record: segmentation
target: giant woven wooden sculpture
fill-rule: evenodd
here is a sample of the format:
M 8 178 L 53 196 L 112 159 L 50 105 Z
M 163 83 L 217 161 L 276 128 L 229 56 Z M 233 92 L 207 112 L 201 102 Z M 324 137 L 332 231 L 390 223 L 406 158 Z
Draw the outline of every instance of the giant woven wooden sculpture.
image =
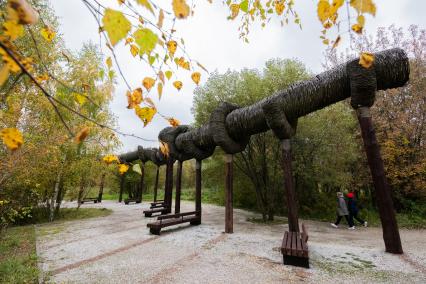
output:
M 171 157 L 179 161 L 194 159 L 200 161 L 212 155 L 216 146 L 220 146 L 227 154 L 226 163 L 226 232 L 232 232 L 232 155 L 244 150 L 251 135 L 271 130 L 282 141 L 283 165 L 287 203 L 289 210 L 289 226 L 290 232 L 299 232 L 297 206 L 291 168 L 291 151 L 290 138 L 296 131 L 297 119 L 300 117 L 350 97 L 352 106 L 357 112 L 370 168 L 377 197 L 377 202 L 383 228 L 383 235 L 387 252 L 396 253 L 402 253 L 402 249 L 390 192 L 384 173 L 384 169 L 369 110 L 374 103 L 376 91 L 400 87 L 408 81 L 409 75 L 409 63 L 406 53 L 400 49 L 392 49 L 376 53 L 374 64 L 367 69 L 359 65 L 357 60 L 350 61 L 335 68 L 315 76 L 309 80 L 295 84 L 287 89 L 249 106 L 241 108 L 235 105 L 224 102 L 212 113 L 209 122 L 199 128 L 192 128 L 188 126 L 168 127 L 162 130 L 159 136 L 160 140 L 168 144 Z

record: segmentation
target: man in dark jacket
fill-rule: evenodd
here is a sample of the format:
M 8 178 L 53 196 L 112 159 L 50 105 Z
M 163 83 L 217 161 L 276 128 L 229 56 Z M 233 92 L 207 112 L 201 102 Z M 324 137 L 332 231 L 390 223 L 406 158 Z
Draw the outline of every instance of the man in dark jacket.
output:
M 367 222 L 361 219 L 358 215 L 359 210 L 358 209 L 355 198 L 354 193 L 350 192 L 347 195 L 348 200 L 348 204 L 349 218 L 352 224 L 354 224 L 354 219 L 356 219 L 360 224 L 365 226 L 366 227 L 368 226 Z

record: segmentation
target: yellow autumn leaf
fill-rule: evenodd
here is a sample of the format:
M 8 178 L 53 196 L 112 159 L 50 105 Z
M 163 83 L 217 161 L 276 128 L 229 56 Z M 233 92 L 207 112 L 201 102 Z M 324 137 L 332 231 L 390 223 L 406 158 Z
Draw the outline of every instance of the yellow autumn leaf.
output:
M 235 3 L 230 5 L 231 15 L 231 19 L 235 19 L 238 15 L 239 14 L 240 6 L 239 4 L 235 4 Z
M 24 32 L 24 30 L 23 26 L 16 21 L 14 20 L 10 20 L 3 23 L 4 33 L 5 35 L 9 36 L 11 41 L 13 41 L 22 36 L 23 36 Z
M 144 99 L 144 103 L 152 107 L 153 108 L 155 108 L 155 105 L 151 98 L 148 97 Z
M 163 83 L 158 82 L 160 83 L 157 84 L 157 88 L 159 100 L 161 99 L 163 90 Z
M 117 162 L 118 164 L 119 160 L 118 157 L 114 155 L 110 154 L 108 156 L 107 154 L 104 158 L 103 156 L 103 161 L 107 164 L 112 164 L 110 163 Z
M 200 80 L 201 76 L 200 72 L 196 72 L 192 73 L 191 77 L 194 82 L 198 85 Z
M 106 31 L 110 40 L 112 45 L 114 46 L 121 40 L 126 37 L 131 28 L 131 24 L 129 20 L 124 16 L 122 12 L 107 8 L 104 13 L 102 20 L 104 30 Z
M 0 86 L 2 86 L 6 81 L 9 77 L 10 71 L 9 73 L 9 68 L 5 65 L 1 67 L 0 72 Z
M 177 47 L 177 42 L 173 40 L 171 40 L 166 43 L 168 51 L 169 51 L 170 57 L 173 57 L 176 51 Z
M 323 24 L 327 19 L 328 21 L 329 15 L 330 5 L 328 0 L 320 0 L 317 5 L 317 13 L 318 17 Z
M 170 79 L 172 76 L 173 72 L 169 70 L 165 72 L 165 75 L 168 80 L 170 80 Z
M 160 79 L 163 84 L 165 83 L 164 75 L 163 71 L 160 70 L 158 74 L 159 79 Z
M 24 25 L 35 24 L 38 20 L 39 15 L 38 14 L 31 6 L 26 0 L 9 0 L 8 3 L 7 7 L 8 19 L 11 20 L 16 21 L 20 24 Z
M 0 131 L 0 137 L 2 138 L 3 142 L 10 150 L 14 151 L 18 149 L 23 143 L 23 137 L 21 133 L 18 129 L 14 128 L 5 128 Z
M 128 171 L 129 167 L 128 165 L 124 164 L 119 164 L 118 167 L 119 174 L 121 175 L 125 174 Z
M 147 107 L 142 107 L 142 108 L 138 105 L 136 105 L 135 108 L 135 112 L 138 117 L 143 121 L 144 125 L 144 127 L 149 124 L 152 120 L 157 111 L 155 108 Z
M 128 90 L 126 94 L 128 100 L 128 104 L 127 108 L 130 109 L 134 108 L 135 106 L 140 104 L 141 103 L 143 99 L 142 95 L 143 91 L 142 88 L 136 88 L 131 94 Z
M 365 68 L 369 68 L 373 65 L 374 61 L 374 54 L 367 52 L 362 52 L 360 56 L 359 64 Z
M 85 127 L 79 131 L 75 137 L 75 141 L 76 143 L 80 143 L 84 141 L 87 137 L 89 135 L 90 129 L 89 127 Z
M 127 39 L 126 37 L 125 44 L 126 45 L 131 43 L 135 40 L 133 38 L 129 37 Z
M 159 143 L 160 141 L 160 147 L 159 145 L 160 151 L 165 157 L 167 157 L 169 156 L 169 147 L 167 143 L 160 140 Z
M 356 33 L 360 34 L 362 33 L 365 22 L 365 19 L 363 15 L 359 15 L 357 18 L 357 23 L 352 25 L 351 29 Z
M 285 8 L 284 0 L 276 0 L 274 4 L 276 13 L 279 15 L 281 15 L 283 12 Z
M 361 34 L 363 29 L 363 27 L 358 24 L 353 24 L 351 27 L 352 30 L 356 33 Z
M 336 15 L 337 12 L 339 8 L 343 5 L 345 0 L 333 0 L 331 5 L 330 8 L 330 16 L 335 15 Z
M 172 3 L 173 10 L 176 17 L 180 19 L 184 19 L 188 16 L 190 12 L 190 8 L 187 4 L 185 0 L 173 0 Z
M 49 79 L 49 75 L 46 73 L 41 75 L 40 75 L 35 78 L 37 81 L 37 82 L 41 83 L 48 80 Z
M 21 70 L 18 64 L 8 55 L 4 49 L 0 48 L 0 54 L 2 57 L 3 62 L 10 72 L 16 73 L 20 71 Z
M 130 44 L 130 51 L 133 57 L 136 57 L 138 55 L 139 51 L 139 49 L 136 45 L 132 44 L 131 46 Z
M 42 28 L 40 32 L 42 36 L 46 41 L 51 42 L 54 38 L 56 34 L 50 27 L 46 26 L 43 28 Z
M 350 2 L 350 6 L 351 6 L 360 14 L 364 13 L 368 13 L 374 16 L 375 16 L 376 12 L 376 6 L 373 1 L 374 0 L 351 0 Z
M 172 127 L 176 127 L 180 125 L 180 121 L 172 117 L 168 118 L 167 119 L 169 123 Z
M 190 70 L 190 65 L 188 61 L 185 61 L 184 57 L 180 57 L 179 59 L 175 59 L 175 63 L 179 66 L 187 70 Z
M 78 93 L 73 93 L 74 97 L 76 101 L 79 105 L 83 105 L 86 101 L 88 99 L 84 96 Z
M 164 13 L 162 9 L 160 9 L 160 11 L 157 24 L 158 28 L 160 28 L 161 29 L 163 25 L 164 19 Z
M 112 61 L 111 57 L 108 57 L 106 60 L 106 64 L 109 69 L 111 69 L 112 65 Z
M 149 1 L 147 0 L 137 0 L 137 3 L 149 10 L 153 15 L 154 13 L 154 11 Z
M 181 89 L 183 85 L 181 81 L 175 81 L 174 83 L 173 81 L 173 85 L 176 89 L 180 90 Z
M 148 90 L 146 91 L 150 91 L 150 89 L 154 86 L 155 82 L 155 79 L 154 79 L 150 77 L 145 77 L 142 82 L 143 86 Z

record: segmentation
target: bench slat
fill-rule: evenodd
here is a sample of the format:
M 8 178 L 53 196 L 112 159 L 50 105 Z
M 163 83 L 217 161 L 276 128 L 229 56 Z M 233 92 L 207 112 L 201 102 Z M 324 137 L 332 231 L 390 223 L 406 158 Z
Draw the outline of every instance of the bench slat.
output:
M 296 239 L 297 237 L 297 233 L 293 232 L 292 233 L 292 242 L 291 246 L 292 250 L 291 255 L 296 256 L 297 256 L 297 243 Z
M 286 254 L 287 252 L 286 245 L 288 237 L 288 233 L 286 230 L 285 232 L 282 243 L 281 248 L 281 250 L 282 254 Z

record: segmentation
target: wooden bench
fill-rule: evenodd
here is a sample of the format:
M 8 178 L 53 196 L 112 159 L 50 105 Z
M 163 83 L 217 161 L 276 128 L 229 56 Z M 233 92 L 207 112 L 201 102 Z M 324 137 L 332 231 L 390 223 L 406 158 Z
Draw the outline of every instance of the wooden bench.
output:
M 281 251 L 283 255 L 283 260 L 285 265 L 292 265 L 302 267 L 309 268 L 309 255 L 307 243 L 308 239 L 308 235 L 304 224 L 302 224 L 302 233 L 296 232 L 285 232 L 281 248 Z
M 153 214 L 158 213 L 162 214 L 166 214 L 171 211 L 166 207 L 158 207 L 160 208 L 155 208 L 147 210 L 144 210 L 143 212 L 146 218 L 147 217 L 152 217 Z
M 161 207 L 165 207 L 165 203 L 163 201 L 162 203 L 152 204 L 151 203 L 150 209 L 160 208 Z
M 142 203 L 140 202 L 142 201 L 135 198 L 128 198 L 124 200 L 124 203 L 127 205 L 132 202 L 138 203 Z
M 153 206 L 159 204 L 164 204 L 164 200 L 159 200 L 157 201 L 149 203 L 152 205 L 150 206 Z
M 86 202 L 91 202 L 98 203 L 98 198 L 85 198 L 81 200 L 81 204 L 84 204 Z
M 175 225 L 189 222 L 192 225 L 197 225 L 201 224 L 201 218 L 199 212 L 195 211 L 191 212 L 189 212 L 173 214 L 161 216 L 159 216 L 156 222 L 148 223 L 146 227 L 150 228 L 150 233 L 156 235 L 160 235 L 161 229 L 166 227 Z

